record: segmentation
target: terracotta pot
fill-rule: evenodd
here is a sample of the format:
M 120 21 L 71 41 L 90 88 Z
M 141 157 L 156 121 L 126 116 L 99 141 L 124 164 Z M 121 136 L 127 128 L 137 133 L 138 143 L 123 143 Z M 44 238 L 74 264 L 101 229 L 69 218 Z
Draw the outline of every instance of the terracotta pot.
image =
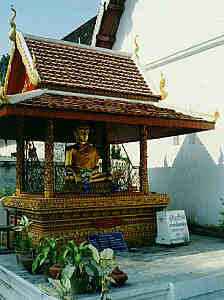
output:
M 127 281 L 128 277 L 128 275 L 122 271 L 117 267 L 116 267 L 109 276 L 113 278 L 116 283 L 113 283 L 111 284 L 117 287 L 120 287 Z
M 60 279 L 61 273 L 63 269 L 66 266 L 60 263 L 57 263 L 53 265 L 49 268 L 49 274 L 51 278 L 56 279 Z

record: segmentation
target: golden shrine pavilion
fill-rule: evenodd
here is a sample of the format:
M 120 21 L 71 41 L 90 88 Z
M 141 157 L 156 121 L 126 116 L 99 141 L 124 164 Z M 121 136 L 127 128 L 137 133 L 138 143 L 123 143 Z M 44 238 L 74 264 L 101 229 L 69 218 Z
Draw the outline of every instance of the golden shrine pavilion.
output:
M 0 139 L 14 139 L 17 143 L 16 190 L 15 195 L 6 197 L 3 202 L 4 208 L 16 208 L 18 215 L 26 215 L 33 223 L 31 236 L 37 241 L 46 236 L 58 237 L 66 239 L 74 238 L 78 241 L 86 240 L 89 234 L 121 231 L 128 245 L 135 245 L 137 240 L 151 245 L 154 241 L 156 228 L 156 212 L 167 207 L 169 202 L 169 195 L 150 193 L 148 181 L 147 158 L 147 140 L 214 129 L 214 123 L 198 118 L 186 115 L 167 108 L 162 108 L 159 102 L 161 96 L 153 94 L 145 81 L 137 64 L 130 54 L 53 39 L 35 36 L 16 31 L 14 26 L 11 36 L 13 46 L 5 82 L 0 95 Z M 113 190 L 113 180 L 107 185 L 92 182 L 88 192 L 82 189 L 83 183 L 66 184 L 66 166 L 57 166 L 54 160 L 54 142 L 74 143 L 73 128 L 79 124 L 83 124 L 83 120 L 88 126 L 89 142 L 96 148 L 102 161 L 102 171 L 108 179 L 111 172 L 111 145 L 138 141 L 140 146 L 140 188 L 135 191 L 131 190 L 127 181 L 119 190 Z M 27 155 L 29 141 L 42 141 L 45 145 L 45 161 L 41 162 L 31 155 Z

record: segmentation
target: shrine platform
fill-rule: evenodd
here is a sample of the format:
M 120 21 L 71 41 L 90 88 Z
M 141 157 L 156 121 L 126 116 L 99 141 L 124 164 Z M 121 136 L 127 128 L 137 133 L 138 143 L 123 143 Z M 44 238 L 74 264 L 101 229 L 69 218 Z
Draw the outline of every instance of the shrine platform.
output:
M 108 294 L 113 300 L 128 300 L 126 299 L 146 300 L 150 299 L 157 300 L 220 300 L 224 298 L 224 243 L 223 239 L 196 235 L 191 235 L 191 242 L 184 246 L 181 245 L 173 247 L 158 245 L 139 248 L 133 248 L 128 252 L 123 252 L 116 255 L 116 263 L 129 277 L 127 282 L 122 288 L 111 288 Z M 17 266 L 14 253 L 9 255 L 0 255 L 0 298 L 7 300 L 23 299 L 28 300 L 50 300 L 56 299 L 42 294 L 39 288 L 40 283 L 46 285 L 44 276 L 38 275 L 31 275 L 25 270 Z M 98 294 L 87 294 L 76 296 L 76 299 L 89 300 L 95 300 L 100 298 Z
M 18 216 L 26 215 L 32 223 L 31 231 L 33 240 L 37 242 L 42 238 L 48 236 L 68 240 L 75 239 L 77 243 L 87 240 L 89 234 L 113 232 L 122 232 L 125 240 L 129 247 L 134 247 L 144 245 L 154 245 L 156 229 L 156 211 L 162 210 L 168 206 L 170 200 L 168 195 L 154 193 L 146 194 L 142 192 L 115 192 L 117 193 L 99 194 L 65 194 L 47 198 L 42 195 L 22 194 L 18 196 L 6 196 L 2 202 L 5 208 L 16 208 Z

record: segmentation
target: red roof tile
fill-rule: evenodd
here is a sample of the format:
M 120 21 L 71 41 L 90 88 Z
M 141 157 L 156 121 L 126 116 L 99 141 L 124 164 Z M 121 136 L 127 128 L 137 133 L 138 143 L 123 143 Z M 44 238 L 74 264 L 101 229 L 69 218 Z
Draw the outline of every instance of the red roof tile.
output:
M 93 98 L 95 97 L 87 98 L 75 96 L 59 95 L 50 94 L 46 93 L 18 103 L 13 105 L 19 106 L 30 107 L 34 109 L 45 109 L 57 111 L 63 110 L 64 111 L 72 111 L 97 112 L 111 114 L 130 116 L 136 116 L 149 118 L 150 117 L 168 119 L 185 120 L 196 121 L 200 121 L 207 122 L 200 118 L 193 117 L 176 111 L 172 109 L 164 108 L 159 107 L 153 104 L 148 104 L 132 102 L 123 101 L 119 100 L 105 99 Z
M 98 49 L 89 47 L 79 46 L 77 44 L 67 43 L 55 40 L 55 41 L 40 38 L 30 37 L 25 35 L 24 37 L 30 52 L 34 52 L 36 59 L 38 72 L 41 79 L 41 83 L 40 87 L 58 86 L 62 91 L 65 87 L 69 90 L 74 91 L 78 89 L 97 91 L 98 93 L 106 95 L 117 94 L 121 97 L 134 97 L 140 99 L 148 99 L 158 101 L 160 97 L 153 95 L 144 79 L 133 60 L 129 56 L 125 55 L 117 54 L 113 51 L 105 51 Z

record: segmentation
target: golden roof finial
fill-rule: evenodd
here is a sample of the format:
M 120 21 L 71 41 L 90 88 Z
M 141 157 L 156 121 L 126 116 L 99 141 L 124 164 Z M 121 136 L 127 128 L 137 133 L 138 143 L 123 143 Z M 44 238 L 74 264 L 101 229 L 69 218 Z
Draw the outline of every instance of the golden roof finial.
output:
M 139 55 L 138 55 L 140 47 L 139 49 L 139 46 L 137 42 L 137 38 L 139 37 L 138 33 L 135 37 L 134 42 L 136 47 L 135 48 L 135 55 L 138 60 L 139 60 Z
M 162 71 L 161 74 L 160 87 L 161 99 L 163 100 L 167 98 L 168 94 L 165 90 L 164 88 L 166 84 L 166 81 L 165 76 L 164 78 Z
M 39 82 L 39 77 L 37 69 L 36 57 L 34 53 L 33 49 L 31 50 L 32 54 L 33 70 L 33 82 L 31 82 L 35 85 L 33 86 L 37 86 Z
M 16 16 L 16 11 L 11 4 L 11 9 L 14 14 L 10 20 L 10 23 L 11 29 L 9 33 L 9 39 L 14 42 L 15 42 L 16 38 L 16 25 L 14 21 L 14 20 Z
M 220 116 L 220 114 L 218 110 L 214 113 L 214 119 L 215 123 Z

